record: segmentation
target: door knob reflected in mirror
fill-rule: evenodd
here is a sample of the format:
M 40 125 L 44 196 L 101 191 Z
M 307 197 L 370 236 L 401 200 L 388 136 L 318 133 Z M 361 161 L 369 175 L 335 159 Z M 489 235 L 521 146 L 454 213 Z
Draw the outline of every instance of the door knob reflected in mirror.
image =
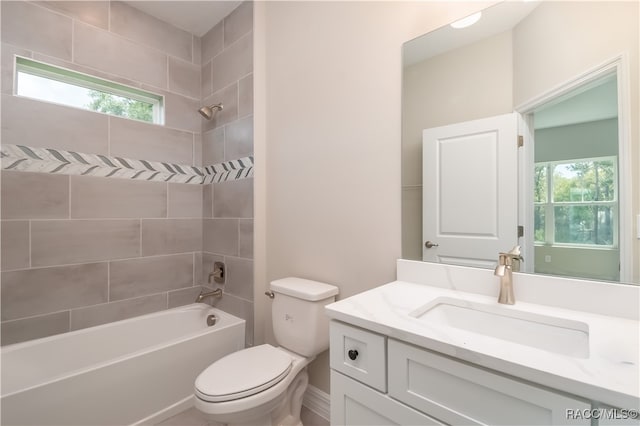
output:
M 439 245 L 439 244 L 431 242 L 432 241 L 426 241 L 425 246 L 428 249 L 434 247 L 438 247 Z

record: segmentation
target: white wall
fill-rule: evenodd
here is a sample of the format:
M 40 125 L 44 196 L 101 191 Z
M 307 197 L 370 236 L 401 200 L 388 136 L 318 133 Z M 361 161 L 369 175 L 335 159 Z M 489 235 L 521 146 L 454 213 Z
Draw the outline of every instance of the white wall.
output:
M 257 2 L 255 9 L 255 153 L 256 159 L 255 192 L 256 343 L 264 340 L 272 342 L 268 300 L 263 294 L 270 280 L 291 275 L 323 281 L 339 286 L 341 299 L 395 279 L 395 261 L 401 254 L 400 222 L 401 160 L 401 50 L 403 42 L 489 5 L 479 2 Z M 329 390 L 328 359 L 325 353 L 311 367 L 311 384 L 325 391 Z

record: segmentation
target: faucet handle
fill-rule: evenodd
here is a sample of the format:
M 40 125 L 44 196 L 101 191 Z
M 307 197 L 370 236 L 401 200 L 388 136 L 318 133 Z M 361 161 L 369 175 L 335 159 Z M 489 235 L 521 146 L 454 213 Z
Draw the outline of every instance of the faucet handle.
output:
M 517 245 L 508 252 L 500 252 L 499 255 L 500 257 L 509 258 L 513 260 L 525 261 L 521 254 L 520 247 L 521 246 Z

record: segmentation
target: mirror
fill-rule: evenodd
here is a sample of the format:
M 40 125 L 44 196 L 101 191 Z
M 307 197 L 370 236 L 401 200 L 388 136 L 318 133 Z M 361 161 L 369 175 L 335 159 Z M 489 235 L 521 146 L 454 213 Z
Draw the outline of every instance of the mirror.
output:
M 437 228 L 433 238 L 423 236 L 423 220 L 432 206 L 442 216 L 442 192 L 425 190 L 423 166 L 431 167 L 432 162 L 423 165 L 423 130 L 437 129 L 518 112 L 518 133 L 524 137 L 524 147 L 517 149 L 515 201 L 506 208 L 497 208 L 490 218 L 497 223 L 510 216 L 517 216 L 517 224 L 524 227 L 523 236 L 518 238 L 517 230 L 499 249 L 505 252 L 517 243 L 523 247 L 524 260 L 521 271 L 600 280 L 640 283 L 639 194 L 638 67 L 639 38 L 637 2 L 501 2 L 484 10 L 478 22 L 466 28 L 443 27 L 406 43 L 403 48 L 402 152 L 402 258 L 424 261 L 427 239 L 436 245 L 445 232 Z M 479 210 L 483 204 L 494 205 L 475 195 L 476 176 L 493 173 L 497 181 L 511 179 L 487 162 L 465 175 L 482 150 L 464 149 L 467 154 L 464 170 L 456 171 L 459 196 L 446 198 L 466 199 L 467 203 L 456 201 L 457 211 L 446 211 L 447 223 L 465 223 L 482 216 Z M 437 261 L 459 264 L 453 256 L 439 256 Z M 451 228 L 446 233 L 456 236 L 465 230 Z M 489 267 L 481 261 L 478 267 Z

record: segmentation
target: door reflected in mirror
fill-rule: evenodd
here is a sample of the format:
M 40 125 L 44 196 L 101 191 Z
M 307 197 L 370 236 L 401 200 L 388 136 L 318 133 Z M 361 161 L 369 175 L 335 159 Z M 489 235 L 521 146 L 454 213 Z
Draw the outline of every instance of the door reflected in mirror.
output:
M 639 283 L 640 244 L 635 236 L 634 219 L 638 209 L 637 171 L 638 167 L 638 3 L 604 2 L 505 2 L 486 9 L 478 23 L 460 31 L 447 26 L 405 44 L 403 51 L 402 172 L 402 224 L 403 258 L 493 268 L 499 251 L 506 251 L 516 244 L 523 246 L 522 271 L 612 281 Z M 498 141 L 480 137 L 476 146 L 467 137 L 481 134 L 473 130 L 450 137 L 431 135 L 430 131 L 508 114 L 521 113 L 517 127 L 526 144 L 516 152 L 516 165 L 497 160 Z M 513 193 L 498 186 L 513 179 L 516 183 Z M 482 239 L 493 242 L 483 254 L 480 249 Z M 503 204 L 507 197 L 516 197 L 515 204 Z M 499 227 L 513 219 L 506 231 Z M 461 249 L 449 248 L 452 241 Z

